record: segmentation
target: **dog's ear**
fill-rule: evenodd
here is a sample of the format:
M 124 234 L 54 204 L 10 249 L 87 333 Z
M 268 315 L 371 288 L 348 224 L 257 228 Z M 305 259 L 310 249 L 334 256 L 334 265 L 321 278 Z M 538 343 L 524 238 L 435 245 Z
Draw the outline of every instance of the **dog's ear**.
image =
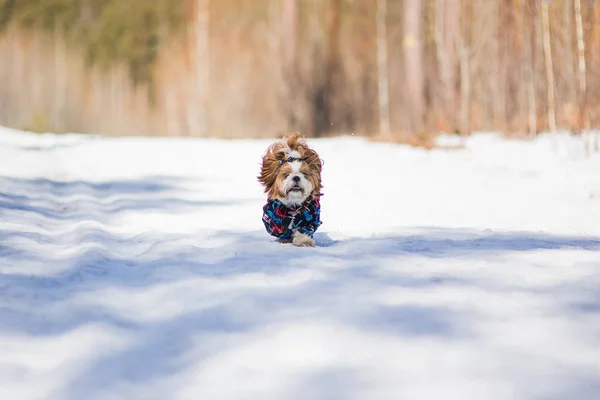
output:
M 265 193 L 270 192 L 272 187 L 276 180 L 282 160 L 284 158 L 286 149 L 289 150 L 289 148 L 285 142 L 280 141 L 270 145 L 262 158 L 262 164 L 260 174 L 257 178 L 260 183 L 265 187 Z
M 306 159 L 305 161 L 309 167 L 311 172 L 309 179 L 310 179 L 313 186 L 313 191 L 312 193 L 313 197 L 319 194 L 322 188 L 321 174 L 322 168 L 322 163 L 320 158 L 317 152 L 307 147 L 303 150 L 303 155 Z
M 299 151 L 303 158 L 306 158 L 305 162 L 309 167 L 311 172 L 309 178 L 313 187 L 312 197 L 314 197 L 319 194 L 323 186 L 322 185 L 321 177 L 322 163 L 320 158 L 317 152 L 310 148 L 305 138 L 298 132 L 294 132 L 287 136 L 285 139 L 289 148 L 293 150 Z

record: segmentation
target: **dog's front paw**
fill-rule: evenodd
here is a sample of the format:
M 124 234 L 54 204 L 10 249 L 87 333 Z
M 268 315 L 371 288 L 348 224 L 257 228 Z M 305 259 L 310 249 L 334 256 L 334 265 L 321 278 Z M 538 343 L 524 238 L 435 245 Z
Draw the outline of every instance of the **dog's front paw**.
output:
M 292 242 L 295 246 L 302 247 L 314 247 L 315 243 L 314 239 L 307 235 L 303 233 L 298 232 L 294 232 L 292 240 Z

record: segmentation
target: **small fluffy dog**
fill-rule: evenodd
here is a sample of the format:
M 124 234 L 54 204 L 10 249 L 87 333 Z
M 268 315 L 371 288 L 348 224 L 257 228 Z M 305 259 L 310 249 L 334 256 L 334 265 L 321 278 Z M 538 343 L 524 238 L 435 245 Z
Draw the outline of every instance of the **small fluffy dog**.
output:
M 307 145 L 299 133 L 294 133 L 269 146 L 262 159 L 262 166 L 258 180 L 264 187 L 267 194 L 267 202 L 263 209 L 263 222 L 268 233 L 276 237 L 282 242 L 291 242 L 295 245 L 313 247 L 315 243 L 313 237 L 314 233 L 322 223 L 320 219 L 321 173 L 322 164 L 319 155 Z

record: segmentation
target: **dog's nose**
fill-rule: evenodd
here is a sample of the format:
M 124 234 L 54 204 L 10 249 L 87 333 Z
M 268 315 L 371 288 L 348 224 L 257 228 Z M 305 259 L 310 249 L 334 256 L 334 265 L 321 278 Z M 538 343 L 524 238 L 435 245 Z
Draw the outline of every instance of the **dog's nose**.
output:
M 292 179 L 294 183 L 299 183 L 300 181 L 300 177 L 298 176 L 294 176 Z

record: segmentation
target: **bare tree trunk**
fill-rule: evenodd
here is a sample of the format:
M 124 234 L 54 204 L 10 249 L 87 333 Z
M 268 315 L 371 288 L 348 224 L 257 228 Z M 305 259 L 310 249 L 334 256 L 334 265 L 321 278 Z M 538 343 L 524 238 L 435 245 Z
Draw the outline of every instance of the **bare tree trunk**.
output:
M 471 116 L 470 111 L 471 95 L 470 66 L 469 53 L 468 48 L 462 46 L 459 52 L 460 58 L 460 73 L 461 77 L 460 88 L 460 132 L 463 136 L 471 134 Z
M 343 128 L 340 125 L 340 107 L 342 106 L 343 96 L 341 92 L 342 87 L 341 54 L 341 0 L 329 0 L 328 17 L 328 46 L 326 70 L 326 89 L 323 116 L 323 129 L 330 132 L 338 131 Z
M 471 134 L 471 75 L 470 56 L 471 51 L 470 46 L 467 44 L 469 27 L 464 24 L 461 26 L 461 30 L 457 38 L 457 43 L 459 59 L 460 80 L 459 130 L 462 137 Z M 461 13 L 466 14 L 465 6 L 468 4 L 461 1 Z
M 377 0 L 377 12 L 376 16 L 377 34 L 377 49 L 378 71 L 378 98 L 379 120 L 379 135 L 386 138 L 390 137 L 389 91 L 388 57 L 387 52 L 388 43 L 387 38 L 387 0 Z
M 13 94 L 17 94 L 24 90 L 24 84 L 26 77 L 25 71 L 26 63 L 26 55 L 22 43 L 22 32 L 16 29 L 13 32 L 14 36 L 13 43 L 14 43 L 13 74 L 14 80 L 10 83 L 13 89 Z M 18 127 L 30 123 L 29 118 L 30 118 L 29 111 L 24 105 L 21 96 L 14 102 L 19 105 L 16 107 L 12 106 L 13 110 L 17 115 L 15 119 Z
M 508 94 L 506 100 L 507 104 L 508 116 L 511 124 L 510 128 L 521 132 L 526 131 L 526 120 L 522 119 L 523 115 L 523 111 L 527 109 L 527 83 L 522 81 L 526 66 L 526 53 L 527 43 L 524 26 L 527 20 L 523 12 L 523 2 L 518 5 L 511 6 L 511 16 L 514 27 L 511 31 L 510 38 L 505 55 L 506 58 L 510 60 L 510 64 L 508 72 L 507 87 Z
M 545 63 L 547 90 L 548 112 L 548 120 L 549 128 L 552 133 L 556 133 L 555 93 L 555 83 L 553 69 L 553 65 L 550 32 L 550 26 L 548 6 L 548 0 L 540 0 L 541 4 L 543 37 L 543 42 Z
M 176 109 L 176 101 L 172 92 L 172 90 L 166 89 L 164 95 L 164 102 L 167 133 L 168 136 L 176 136 L 180 130 L 179 127 Z
M 407 103 L 409 119 L 409 131 L 413 133 L 422 129 L 423 121 L 424 95 L 423 91 L 424 85 L 421 32 L 423 15 L 422 0 L 404 0 L 404 55 Z
M 43 105 L 44 101 L 42 100 L 43 86 L 43 80 L 45 79 L 45 75 L 37 71 L 33 75 L 31 80 L 32 90 L 32 103 L 33 109 L 36 113 L 44 109 Z M 44 44 L 44 35 L 38 32 L 32 34 L 34 42 L 33 57 L 36 62 L 36 66 L 44 69 L 42 58 L 42 51 Z
M 581 0 L 574 0 L 575 11 L 576 29 L 577 40 L 578 58 L 579 102 L 579 108 L 583 127 L 586 131 L 590 129 L 590 123 L 588 111 L 587 92 L 586 66 L 585 51 L 585 46 L 583 30 L 583 26 L 581 8 Z
M 191 97 L 186 114 L 188 121 L 188 134 L 195 136 L 207 136 L 209 128 L 209 84 L 210 68 L 209 64 L 210 60 L 209 55 L 209 10 L 210 0 L 192 0 L 192 14 L 189 29 L 190 41 L 192 45 L 192 61 L 191 65 L 192 69 L 193 84 L 189 89 Z
M 8 114 L 11 112 L 8 109 L 8 104 L 10 96 L 8 92 L 9 85 L 8 81 L 10 78 L 10 62 L 5 62 L 0 64 L 0 87 L 4 88 L 4 90 L 0 90 L 0 121 L 8 121 Z M 5 37 L 0 39 L 0 54 L 4 60 L 5 56 L 11 53 L 9 48 L 9 44 L 7 38 L 10 34 L 5 33 Z
M 111 128 L 109 134 L 116 135 L 121 132 L 119 130 L 119 125 L 120 121 L 118 119 L 119 113 L 118 115 L 119 105 L 118 103 L 119 99 L 118 88 L 119 84 L 118 75 L 118 70 L 120 66 L 117 66 L 110 70 L 110 71 L 107 75 L 107 80 L 109 92 L 110 100 L 110 112 L 111 116 L 110 119 L 111 123 L 110 124 Z
M 127 74 L 127 70 L 123 67 L 119 66 L 115 71 L 115 82 L 116 86 L 115 90 L 116 94 L 115 98 L 117 106 L 114 117 L 117 121 L 117 132 L 127 132 L 127 134 L 133 134 L 136 132 L 129 123 L 129 113 L 124 111 L 127 109 L 126 101 L 127 93 L 133 90 L 141 90 L 139 89 L 131 89 L 128 87 L 129 80 Z
M 65 111 L 66 83 L 66 62 L 65 64 L 66 51 L 64 47 L 64 40 L 59 31 L 58 26 L 56 26 L 54 34 L 54 48 L 55 52 L 54 56 L 55 66 L 55 86 L 54 109 L 54 114 L 53 118 L 54 122 L 54 130 L 61 132 L 65 130 Z
M 202 110 L 201 117 L 201 124 L 200 129 L 203 135 L 208 135 L 210 127 L 210 111 L 209 107 L 210 103 L 210 58 L 209 35 L 210 16 L 209 12 L 210 0 L 201 0 L 198 6 L 197 45 L 196 51 L 197 63 L 199 68 L 198 80 L 199 94 Z
M 577 32 L 578 61 L 579 82 L 580 86 L 580 94 L 585 95 L 587 89 L 586 74 L 585 46 L 583 32 L 583 27 L 581 9 L 581 0 L 575 0 L 575 12 Z
M 573 66 L 574 66 L 573 59 L 572 32 L 573 2 L 578 0 L 564 0 L 564 6 L 563 14 L 564 18 L 564 40 L 565 44 L 564 53 L 564 60 L 566 68 L 566 72 L 565 77 L 567 93 L 567 102 L 572 103 L 575 98 L 575 82 Z
M 587 36 L 588 40 L 587 45 L 588 49 L 600 48 L 600 7 L 596 3 L 593 8 L 588 8 L 588 12 L 592 14 L 588 18 L 591 28 Z M 589 76 L 595 80 L 588 82 L 589 87 L 586 87 L 588 103 L 594 102 L 594 109 L 597 109 L 598 96 L 592 98 L 590 94 L 597 92 L 597 90 L 589 90 L 590 87 L 597 88 L 599 84 L 598 81 L 599 76 L 597 73 Z M 596 71 L 600 70 L 600 52 L 596 51 L 589 51 L 586 61 L 588 64 L 590 71 Z M 600 134 L 597 130 L 593 135 L 595 138 L 595 144 L 593 147 L 594 151 L 600 152 Z M 597 128 L 598 124 L 598 112 L 594 110 L 594 114 L 588 114 L 590 121 L 590 125 L 595 123 Z
M 294 60 L 296 52 L 296 41 L 298 6 L 298 0 L 282 0 L 281 11 L 283 32 L 282 36 L 284 39 L 285 46 L 283 47 L 285 64 L 289 66 Z
M 459 34 L 460 4 L 459 0 L 437 0 L 436 7 L 437 14 L 435 34 L 436 42 L 436 46 L 440 77 L 442 85 L 442 99 L 444 111 L 444 117 L 448 123 L 451 131 L 456 131 L 457 127 L 455 114 L 456 112 L 456 70 L 457 60 L 456 51 L 457 35 Z
M 288 125 L 295 128 L 300 118 L 298 110 L 303 107 L 298 103 L 301 96 L 298 95 L 298 69 L 296 63 L 296 57 L 298 45 L 298 40 L 299 8 L 297 0 L 282 0 L 280 9 L 281 17 L 280 31 L 278 47 L 278 53 L 283 56 L 281 66 L 282 70 L 279 79 L 279 94 L 282 107 Z
M 502 1 L 490 2 L 485 6 L 490 8 L 492 19 L 494 26 L 493 34 L 487 41 L 486 46 L 490 48 L 492 55 L 482 61 L 492 66 L 487 69 L 491 72 L 487 78 L 495 96 L 489 96 L 491 101 L 491 116 L 492 124 L 497 125 L 502 131 L 506 131 L 508 118 L 507 113 L 507 96 L 508 60 L 506 56 L 509 35 L 509 31 L 515 28 L 510 25 L 511 22 L 509 14 L 511 10 L 506 4 L 506 0 Z
M 525 79 L 527 87 L 528 121 L 528 127 L 529 135 L 533 137 L 537 134 L 537 108 L 535 84 L 536 80 L 535 69 L 535 60 L 536 38 L 535 34 L 536 30 L 536 18 L 532 10 L 532 14 L 525 26 L 527 38 L 525 47 L 526 51 L 525 58 L 526 62 L 525 71 Z

